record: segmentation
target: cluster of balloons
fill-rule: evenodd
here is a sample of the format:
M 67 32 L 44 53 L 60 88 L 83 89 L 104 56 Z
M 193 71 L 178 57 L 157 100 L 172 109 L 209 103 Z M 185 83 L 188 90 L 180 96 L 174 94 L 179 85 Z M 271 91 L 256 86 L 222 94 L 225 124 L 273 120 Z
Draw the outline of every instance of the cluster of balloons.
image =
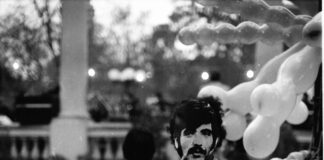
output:
M 180 41 L 187 45 L 190 45 L 196 43 L 203 45 L 210 45 L 216 41 L 222 43 L 236 43 L 251 44 L 259 41 L 263 42 L 267 44 L 272 44 L 277 43 L 282 41 L 290 46 L 296 43 L 302 39 L 302 32 L 303 26 L 297 25 L 287 28 L 282 28 L 277 25 L 270 25 L 266 24 L 260 25 L 255 23 L 251 21 L 246 21 L 241 23 L 237 26 L 227 23 L 218 23 L 216 26 L 211 24 L 197 25 L 192 25 L 185 27 L 181 29 L 178 35 Z
M 243 43 L 247 44 L 254 43 L 257 41 L 261 41 L 269 44 L 282 40 L 289 46 L 291 46 L 302 39 L 302 30 L 304 26 L 312 17 L 307 15 L 296 15 L 294 14 L 286 8 L 281 6 L 270 6 L 265 1 L 261 0 L 198 0 L 197 2 L 206 7 L 212 6 L 218 8 L 216 10 L 239 15 L 244 18 L 250 20 L 236 26 L 226 23 L 222 23 L 216 26 L 209 25 L 197 26 L 193 25 L 188 27 L 184 27 L 179 33 L 179 38 L 183 43 L 189 45 L 195 43 L 208 45 L 215 41 L 226 43 Z
M 312 17 L 305 15 L 296 15 L 286 8 L 281 6 L 272 6 L 268 5 L 265 1 L 261 0 L 197 0 L 197 2 L 206 7 L 210 7 L 211 6 L 215 7 L 220 11 L 228 13 L 237 14 L 244 18 L 257 23 L 267 24 L 271 24 L 273 23 L 278 25 L 284 28 L 288 28 L 296 25 L 300 25 L 304 26 Z
M 280 65 L 290 56 L 305 46 L 304 44 L 298 43 L 283 53 L 277 56 L 266 63 L 262 68 L 259 73 L 254 80 L 242 83 L 236 86 L 228 91 L 223 90 L 223 89 L 213 85 L 209 85 L 202 88 L 198 93 L 198 97 L 206 97 L 211 96 L 220 100 L 222 104 L 223 110 L 230 109 L 224 116 L 223 122 L 227 132 L 227 139 L 235 141 L 242 138 L 244 132 L 247 125 L 245 119 L 245 115 L 253 110 L 251 106 L 250 100 L 250 96 L 253 90 L 258 86 L 262 84 L 274 82 L 276 78 L 276 73 L 279 69 Z
M 276 81 L 270 84 L 262 84 L 255 88 L 251 94 L 250 98 L 251 106 L 254 112 L 258 114 L 256 118 L 249 125 L 244 132 L 243 141 L 244 146 L 248 153 L 249 153 L 255 157 L 260 158 L 267 156 L 274 151 L 278 143 L 281 123 L 282 124 L 286 119 L 289 123 L 298 124 L 306 120 L 308 113 L 306 105 L 301 101 L 301 95 L 309 89 L 311 88 L 315 81 L 321 61 L 321 48 L 306 46 L 304 48 L 287 58 L 280 67 Z
M 223 109 L 228 109 L 224 116 L 223 124 L 227 132 L 226 138 L 229 140 L 237 140 L 243 137 L 243 144 L 248 154 L 256 158 L 264 158 L 271 154 L 275 149 L 278 144 L 281 124 L 285 121 L 294 124 L 299 124 L 306 120 L 308 114 L 308 110 L 306 106 L 301 100 L 302 94 L 312 87 L 317 76 L 318 70 L 321 63 L 321 13 L 318 13 L 315 17 L 308 22 L 302 29 L 303 39 L 283 53 L 273 58 L 264 65 L 254 80 L 242 83 L 230 90 L 226 91 L 216 86 L 206 86 L 201 89 L 197 96 L 202 97 L 211 96 L 217 98 L 221 101 Z M 247 124 L 245 116 L 249 113 L 253 113 L 257 115 L 251 123 Z M 193 39 L 197 38 L 198 36 L 193 37 Z M 223 3 L 224 1 L 218 1 Z M 290 22 L 294 22 L 292 19 Z

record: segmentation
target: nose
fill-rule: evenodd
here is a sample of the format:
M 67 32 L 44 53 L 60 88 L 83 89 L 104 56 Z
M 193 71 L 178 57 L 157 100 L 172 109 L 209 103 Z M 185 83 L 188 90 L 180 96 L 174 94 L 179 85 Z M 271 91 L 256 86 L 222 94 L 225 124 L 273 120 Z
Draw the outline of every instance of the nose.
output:
M 193 141 L 193 145 L 202 145 L 203 141 L 202 136 L 198 134 L 195 134 L 194 137 Z

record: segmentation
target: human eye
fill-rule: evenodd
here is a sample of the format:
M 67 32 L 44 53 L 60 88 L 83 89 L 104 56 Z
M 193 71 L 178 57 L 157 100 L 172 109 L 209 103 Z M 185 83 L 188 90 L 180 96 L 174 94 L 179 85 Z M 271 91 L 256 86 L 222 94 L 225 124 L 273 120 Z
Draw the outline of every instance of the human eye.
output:
M 183 133 L 185 136 L 193 135 L 194 133 L 194 131 L 187 129 L 185 129 Z
M 212 132 L 212 131 L 208 129 L 205 129 L 201 130 L 202 135 L 209 136 L 211 136 Z

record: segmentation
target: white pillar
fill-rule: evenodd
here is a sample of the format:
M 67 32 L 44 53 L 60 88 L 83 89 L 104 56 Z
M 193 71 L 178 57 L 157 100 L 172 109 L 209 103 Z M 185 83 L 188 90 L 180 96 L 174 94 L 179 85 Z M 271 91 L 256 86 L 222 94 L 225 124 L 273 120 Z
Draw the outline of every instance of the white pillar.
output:
M 61 46 L 62 48 L 60 66 L 60 113 L 58 117 L 51 122 L 50 129 L 50 154 L 62 156 L 69 160 L 77 160 L 77 157 L 86 154 L 88 145 L 87 136 L 88 115 L 86 105 L 87 78 L 88 60 L 88 16 L 89 0 L 62 0 L 62 37 Z

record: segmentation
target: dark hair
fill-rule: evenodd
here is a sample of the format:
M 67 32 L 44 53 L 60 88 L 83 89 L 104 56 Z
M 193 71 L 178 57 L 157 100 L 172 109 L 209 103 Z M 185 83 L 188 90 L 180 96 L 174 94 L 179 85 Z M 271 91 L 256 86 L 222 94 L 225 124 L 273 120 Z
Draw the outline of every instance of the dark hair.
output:
M 223 113 L 221 109 L 221 104 L 218 99 L 215 99 L 211 97 L 196 99 L 182 101 L 175 111 L 170 121 L 169 126 L 169 130 L 171 138 L 173 144 L 175 139 L 178 140 L 178 144 L 180 144 L 179 139 L 182 129 L 186 128 L 190 129 L 194 129 L 198 128 L 201 124 L 207 124 L 211 123 L 213 140 L 212 147 L 220 147 L 221 143 L 225 136 L 225 130 L 222 125 L 222 119 Z M 176 148 L 179 155 L 182 156 L 182 151 L 180 147 Z M 218 143 L 215 142 L 218 137 Z
M 123 154 L 125 159 L 130 160 L 152 160 L 153 156 L 155 152 L 155 147 L 153 135 L 151 132 L 142 128 L 133 128 L 127 134 L 123 144 Z

